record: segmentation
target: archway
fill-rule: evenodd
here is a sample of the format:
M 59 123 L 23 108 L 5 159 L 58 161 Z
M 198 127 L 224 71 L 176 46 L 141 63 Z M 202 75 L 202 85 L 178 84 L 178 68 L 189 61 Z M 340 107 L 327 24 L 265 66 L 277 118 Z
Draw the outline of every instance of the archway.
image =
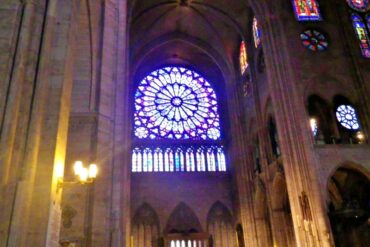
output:
M 144 203 L 140 208 L 138 208 L 132 220 L 132 229 L 131 246 L 138 247 L 153 247 L 157 246 L 159 239 L 158 240 L 159 234 L 159 220 L 157 214 L 152 207 L 148 204 Z
M 369 222 L 370 210 L 369 200 L 370 196 L 370 179 L 362 173 L 353 169 L 344 167 L 340 167 L 336 171 L 330 178 L 328 182 L 329 202 L 329 217 L 335 242 L 337 247 L 354 246 L 366 246 L 370 240 Z
M 235 234 L 233 228 L 232 220 L 232 216 L 230 212 L 226 206 L 220 202 L 216 202 L 212 207 L 209 212 L 207 217 L 208 231 L 212 237 L 213 247 L 235 246 Z
M 258 242 L 258 246 L 272 246 L 272 237 L 271 226 L 269 216 L 266 193 L 265 188 L 262 182 L 263 181 L 258 180 L 254 197 L 255 197 L 254 206 L 255 220 Z
M 291 212 L 289 199 L 286 184 L 285 176 L 281 167 L 281 171 L 278 171 L 275 175 L 272 186 L 272 196 L 271 200 L 272 212 L 272 220 L 274 236 L 274 239 L 278 247 L 279 246 L 295 246 L 294 231 L 293 222 Z

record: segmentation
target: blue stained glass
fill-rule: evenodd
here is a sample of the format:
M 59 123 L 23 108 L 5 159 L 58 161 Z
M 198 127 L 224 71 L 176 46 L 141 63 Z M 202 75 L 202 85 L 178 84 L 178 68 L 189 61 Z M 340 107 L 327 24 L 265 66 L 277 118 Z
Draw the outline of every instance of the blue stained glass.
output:
M 362 52 L 362 55 L 366 58 L 370 58 L 370 43 L 367 30 L 365 25 L 360 16 L 356 14 L 352 14 L 352 20 L 354 28 L 360 43 L 360 47 Z
M 252 24 L 253 33 L 255 48 L 256 48 L 260 45 L 261 41 L 261 33 L 258 23 L 258 21 L 255 16 L 253 19 L 253 26 Z
M 140 82 L 135 95 L 135 112 L 134 116 L 135 132 L 135 136 L 141 139 L 170 139 L 215 140 L 219 140 L 221 136 L 218 110 L 216 94 L 210 84 L 201 76 L 195 72 L 186 68 L 180 67 L 167 67 L 154 71 Z
M 357 130 L 361 127 L 360 126 L 355 108 L 354 108 L 350 105 L 341 105 L 337 108 L 336 112 L 336 116 L 338 121 L 344 128 L 352 130 Z
M 175 169 L 176 171 L 180 171 L 181 166 L 180 157 L 180 153 L 178 150 L 175 154 Z

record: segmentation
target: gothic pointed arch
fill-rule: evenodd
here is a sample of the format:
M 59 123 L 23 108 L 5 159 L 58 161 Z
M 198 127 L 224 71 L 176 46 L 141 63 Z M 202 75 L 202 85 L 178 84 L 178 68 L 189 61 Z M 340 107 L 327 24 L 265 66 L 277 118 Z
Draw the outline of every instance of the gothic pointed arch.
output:
M 313 94 L 308 97 L 307 102 L 307 108 L 308 114 L 310 118 L 310 124 L 312 135 L 316 143 L 320 144 L 321 143 L 332 143 L 332 139 L 334 135 L 334 128 L 335 124 L 333 120 L 333 116 L 331 108 L 327 101 L 318 95 Z
M 254 213 L 256 225 L 256 229 L 258 238 L 259 246 L 272 246 L 272 232 L 270 219 L 267 199 L 266 190 L 265 186 L 262 180 L 258 177 L 255 182 L 256 183 L 255 187 L 254 202 Z
M 207 225 L 208 231 L 211 236 L 213 241 L 214 247 L 231 246 L 235 246 L 235 234 L 233 224 L 233 219 L 231 214 L 228 208 L 221 202 L 217 200 L 213 205 L 210 210 L 207 217 Z
M 215 222 L 215 221 L 232 222 L 232 216 L 229 210 L 222 202 L 218 201 L 212 205 L 212 206 L 208 214 L 207 219 L 208 224 Z
M 332 229 L 336 246 L 366 246 L 370 240 L 370 236 L 368 233 L 368 217 L 370 214 L 369 204 L 370 192 L 370 181 L 366 174 L 359 171 L 345 166 L 340 166 L 329 179 L 327 188 L 329 195 L 329 204 L 328 202 L 330 224 Z
M 275 174 L 272 185 L 271 197 L 272 219 L 273 224 L 274 240 L 278 246 L 294 246 L 295 244 L 294 229 L 289 198 L 287 188 L 286 181 L 284 173 L 282 166 Z
M 170 234 L 177 233 L 182 233 L 182 234 L 202 232 L 202 228 L 200 222 L 198 218 L 194 212 L 186 203 L 182 202 L 175 207 L 175 208 L 172 212 L 168 220 L 165 228 L 165 232 Z
M 155 210 L 147 203 L 143 203 L 136 211 L 132 220 L 131 228 L 132 242 L 133 247 L 151 247 L 157 246 L 159 239 L 159 234 L 160 230 L 159 225 L 159 219 L 157 214 Z

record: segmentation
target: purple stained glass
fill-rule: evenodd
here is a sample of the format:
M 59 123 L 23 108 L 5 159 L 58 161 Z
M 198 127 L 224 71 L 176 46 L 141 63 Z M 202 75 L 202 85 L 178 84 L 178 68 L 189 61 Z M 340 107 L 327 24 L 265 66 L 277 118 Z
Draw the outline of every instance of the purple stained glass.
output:
M 359 43 L 362 53 L 362 55 L 366 58 L 370 58 L 370 41 L 369 39 L 367 30 L 365 25 L 360 16 L 356 14 L 352 14 L 352 20 L 354 28 L 358 38 L 360 45 Z
M 175 139 L 180 140 L 184 139 L 201 140 L 219 140 L 221 135 L 219 118 L 216 94 L 208 81 L 194 71 L 181 67 L 166 67 L 154 71 L 144 78 L 139 85 L 135 95 L 135 112 L 134 116 L 135 130 L 135 136 L 141 139 Z
M 362 12 L 366 12 L 369 8 L 369 1 L 367 0 L 347 0 L 348 3 L 350 7 L 358 11 Z

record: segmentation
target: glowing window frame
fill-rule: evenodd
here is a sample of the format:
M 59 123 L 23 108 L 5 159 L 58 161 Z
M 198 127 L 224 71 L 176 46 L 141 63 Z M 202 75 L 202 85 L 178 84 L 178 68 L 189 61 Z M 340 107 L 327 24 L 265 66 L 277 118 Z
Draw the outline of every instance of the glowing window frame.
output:
M 137 87 L 134 100 L 134 104 L 135 108 L 134 113 L 134 143 L 132 151 L 132 173 L 158 173 L 165 172 L 170 173 L 193 172 L 226 172 L 227 170 L 225 151 L 222 142 L 220 119 L 218 112 L 218 103 L 216 95 L 211 86 L 199 73 L 184 67 L 178 66 L 168 66 L 152 72 L 141 81 Z M 154 102 L 159 96 L 163 87 L 171 87 L 174 91 L 175 84 L 179 88 L 181 83 L 185 86 L 183 91 L 192 89 L 200 91 L 196 93 L 204 94 L 204 97 L 196 98 L 203 103 L 207 95 L 211 97 L 207 102 L 216 101 L 210 106 L 214 108 L 214 116 L 212 120 L 217 125 L 210 125 L 211 127 L 207 132 L 216 126 L 218 129 L 218 134 L 214 135 L 214 133 L 207 138 L 179 138 L 169 137 L 149 138 L 150 128 L 144 131 L 148 132 L 144 138 L 141 132 L 137 134 L 137 128 L 144 127 L 142 123 L 138 124 L 139 117 L 138 111 L 146 106 L 156 104 L 143 104 L 149 99 Z M 173 98 L 167 100 L 172 104 Z M 172 97 L 178 97 L 178 95 L 173 94 Z M 143 97 L 150 96 L 144 100 Z M 175 105 L 179 103 L 176 100 Z M 151 109 L 152 113 L 155 109 Z
M 254 41 L 255 48 L 258 48 L 261 43 L 261 31 L 259 27 L 257 18 L 255 16 L 253 19 L 253 23 L 252 25 Z
M 370 19 L 368 15 L 367 19 L 367 23 L 365 24 L 362 17 L 356 13 L 352 13 L 351 18 L 354 29 L 355 32 L 358 40 L 362 55 L 365 58 L 370 58 L 370 43 L 368 31 L 369 27 L 369 21 Z M 359 29 L 363 31 L 363 33 L 360 33 Z
M 317 0 L 292 0 L 294 11 L 296 18 L 299 21 L 321 21 L 322 19 L 321 13 L 320 12 L 320 8 L 318 3 Z M 312 3 L 312 7 L 315 8 L 311 11 L 307 5 L 304 11 L 301 11 L 299 4 L 303 3 L 306 4 L 310 1 Z
M 356 0 L 347 0 L 348 5 L 353 9 L 359 12 L 366 12 L 370 9 L 369 0 L 360 0 L 363 2 L 359 3 L 356 3 Z
M 248 59 L 246 43 L 243 41 L 242 40 L 240 44 L 239 55 L 239 59 L 240 71 L 242 75 L 245 73 L 248 68 L 249 64 L 248 63 Z
M 339 124 L 344 128 L 348 130 L 356 131 L 360 129 L 360 123 L 358 119 L 357 111 L 356 110 L 352 105 L 346 104 L 342 104 L 337 107 L 336 112 L 336 118 Z

